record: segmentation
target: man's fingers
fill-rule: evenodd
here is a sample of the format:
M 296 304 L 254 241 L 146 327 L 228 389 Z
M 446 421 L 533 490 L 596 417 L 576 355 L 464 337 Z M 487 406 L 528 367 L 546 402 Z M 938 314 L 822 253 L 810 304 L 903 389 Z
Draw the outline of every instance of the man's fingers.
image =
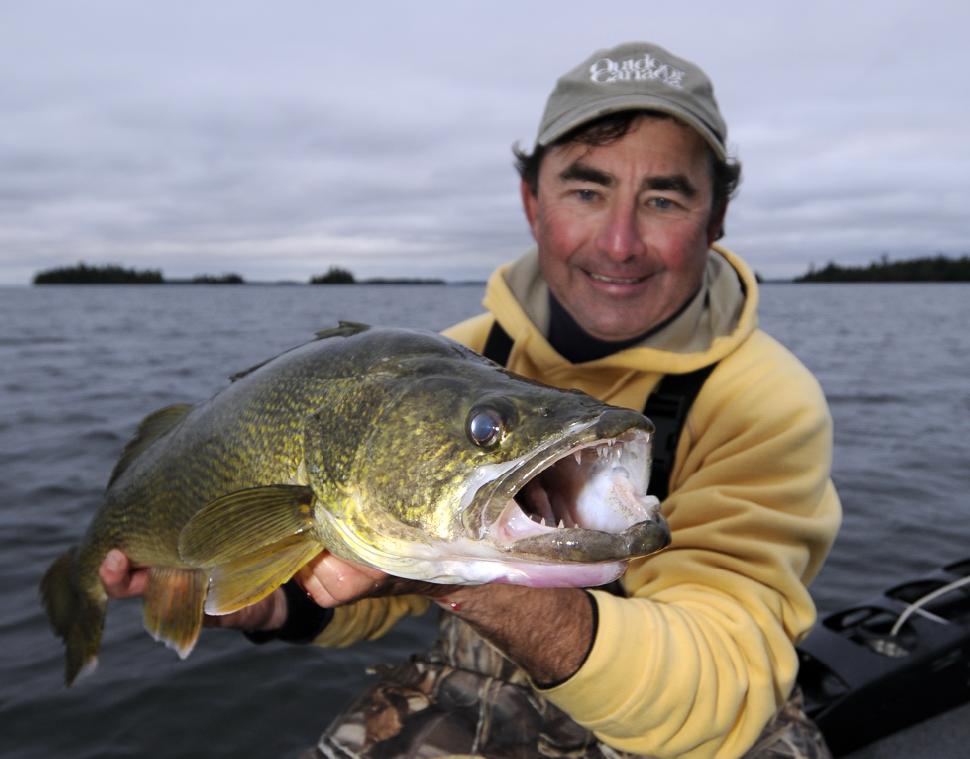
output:
M 324 551 L 297 573 L 296 578 L 299 583 L 311 596 L 318 605 L 329 608 L 353 601 L 364 596 L 372 595 L 386 584 L 389 578 L 385 573 L 372 568 L 346 562 Z
M 112 549 L 106 555 L 99 569 L 99 574 L 109 596 L 119 595 L 126 591 L 129 583 L 128 572 L 129 563 L 127 557 L 120 550 Z
M 377 569 L 344 561 L 324 551 L 297 573 L 296 580 L 311 596 L 318 605 L 331 608 L 368 596 L 378 594 L 387 589 L 394 578 Z M 106 555 L 99 569 L 99 574 L 109 597 L 114 599 L 135 597 L 143 594 L 148 583 L 148 570 L 141 568 L 133 568 L 127 556 L 119 549 L 112 549 Z M 247 627 L 255 617 L 262 621 L 263 609 L 248 609 L 224 619 L 206 621 L 207 626 L 232 627 Z
M 315 603 L 321 607 L 330 608 L 338 606 L 341 602 L 332 596 L 318 579 L 311 572 L 297 578 L 297 581 L 300 585 L 312 598 Z
M 112 598 L 125 598 L 143 595 L 147 583 L 147 570 L 141 569 L 133 569 L 126 555 L 118 549 L 112 549 L 106 555 L 99 569 L 99 575 L 103 583 L 108 596 Z
M 286 604 L 282 590 L 276 589 L 273 593 L 257 602 L 230 614 L 215 616 L 206 614 L 203 619 L 204 626 L 218 628 L 229 628 L 245 630 L 278 629 L 286 620 Z

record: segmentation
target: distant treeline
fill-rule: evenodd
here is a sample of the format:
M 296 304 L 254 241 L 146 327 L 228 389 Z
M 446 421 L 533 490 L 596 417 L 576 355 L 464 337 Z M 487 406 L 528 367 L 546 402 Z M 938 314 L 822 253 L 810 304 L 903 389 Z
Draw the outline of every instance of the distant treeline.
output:
M 191 284 L 245 284 L 243 277 L 238 274 L 232 273 L 225 273 L 220 275 L 212 275 L 208 274 L 198 275 L 189 280 Z
M 247 284 L 242 276 L 235 273 L 224 273 L 219 275 L 201 274 L 189 279 L 165 279 L 160 270 L 136 270 L 113 264 L 91 266 L 82 262 L 74 266 L 54 268 L 37 272 L 32 280 L 34 284 L 233 284 Z M 372 278 L 358 281 L 349 270 L 332 265 L 325 274 L 315 275 L 309 280 L 311 284 L 445 284 L 444 280 L 435 278 Z
M 325 274 L 311 276 L 310 284 L 355 284 L 355 277 L 349 270 L 335 266 L 331 266 Z
M 239 274 L 229 273 L 218 275 L 204 274 L 183 280 L 166 280 L 160 270 L 138 270 L 126 268 L 114 264 L 90 266 L 82 262 L 74 266 L 54 268 L 37 272 L 33 279 L 33 284 L 244 284 L 244 280 Z
M 139 271 L 115 265 L 89 266 L 82 262 L 75 266 L 49 269 L 36 273 L 33 279 L 33 284 L 162 284 L 164 281 L 161 270 L 149 270 Z
M 808 273 L 793 280 L 798 283 L 871 282 L 970 282 L 970 255 L 954 259 L 939 255 L 935 257 L 919 258 L 901 261 L 890 261 L 886 255 L 867 266 L 845 267 L 830 261 L 823 269 L 810 268 Z
M 310 284 L 444 284 L 444 280 L 435 278 L 371 278 L 363 280 L 357 280 L 350 270 L 339 267 L 331 266 L 325 274 L 311 276 Z

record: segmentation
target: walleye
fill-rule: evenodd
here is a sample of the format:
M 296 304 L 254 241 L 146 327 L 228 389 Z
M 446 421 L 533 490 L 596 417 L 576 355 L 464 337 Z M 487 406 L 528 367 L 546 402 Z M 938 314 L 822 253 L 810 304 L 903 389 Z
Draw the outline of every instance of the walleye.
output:
M 97 572 L 108 549 L 120 547 L 136 565 L 150 568 L 143 613 L 146 630 L 186 658 L 198 638 L 204 613 L 227 614 L 264 598 L 322 550 L 406 578 L 443 583 L 479 584 L 493 581 L 536 586 L 596 586 L 622 575 L 628 560 L 662 549 L 670 539 L 656 499 L 646 495 L 652 425 L 641 413 L 609 406 L 579 391 L 554 389 L 516 376 L 474 352 L 438 334 L 402 329 L 380 329 L 341 321 L 340 326 L 231 378 L 232 383 L 203 404 L 169 406 L 145 417 L 114 468 L 102 504 L 79 545 L 54 561 L 41 582 L 41 595 L 54 631 L 66 642 L 66 684 L 96 663 L 107 600 Z

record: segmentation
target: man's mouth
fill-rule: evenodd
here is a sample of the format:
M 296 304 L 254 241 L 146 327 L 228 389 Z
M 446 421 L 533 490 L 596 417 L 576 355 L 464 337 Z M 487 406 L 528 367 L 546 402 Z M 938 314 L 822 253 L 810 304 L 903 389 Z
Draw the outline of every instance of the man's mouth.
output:
M 587 272 L 588 276 L 595 281 L 613 285 L 633 285 L 638 284 L 646 280 L 647 276 L 639 277 L 613 277 L 592 272 Z

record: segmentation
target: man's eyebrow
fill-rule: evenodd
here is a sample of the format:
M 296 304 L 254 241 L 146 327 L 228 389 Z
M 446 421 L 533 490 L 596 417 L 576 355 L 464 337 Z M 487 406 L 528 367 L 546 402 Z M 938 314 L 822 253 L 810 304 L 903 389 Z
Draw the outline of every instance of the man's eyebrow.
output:
M 587 165 L 579 161 L 576 161 L 571 164 L 559 174 L 559 179 L 563 181 L 576 181 L 589 182 L 607 187 L 612 187 L 615 183 L 614 177 L 607 173 Z
M 696 189 L 686 176 L 680 174 L 679 175 L 648 177 L 641 184 L 641 190 L 675 191 L 687 198 L 691 198 L 698 193 Z
M 573 181 L 588 182 L 611 188 L 617 182 L 611 174 L 583 163 L 577 160 L 564 169 L 559 175 L 559 179 L 564 182 Z M 697 190 L 687 177 L 681 173 L 675 175 L 655 176 L 644 179 L 641 184 L 640 190 L 676 191 L 688 199 L 697 194 Z

